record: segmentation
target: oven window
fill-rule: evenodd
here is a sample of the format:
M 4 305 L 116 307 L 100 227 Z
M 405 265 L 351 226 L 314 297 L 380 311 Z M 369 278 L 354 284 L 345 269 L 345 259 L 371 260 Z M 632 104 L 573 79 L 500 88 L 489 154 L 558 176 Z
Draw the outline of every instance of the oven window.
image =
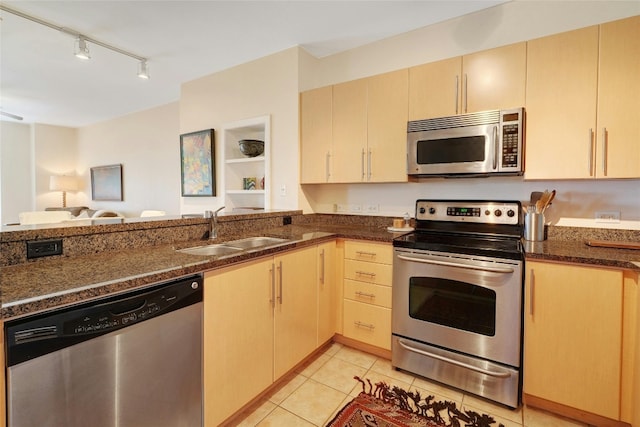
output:
M 417 141 L 417 164 L 433 164 L 471 162 L 483 162 L 485 159 L 485 136 L 470 136 L 468 137 L 463 137 L 440 139 L 421 140 Z
M 418 277 L 411 277 L 409 283 L 409 314 L 412 318 L 471 332 L 489 336 L 495 336 L 496 312 L 496 293 L 492 290 L 466 283 L 447 279 Z

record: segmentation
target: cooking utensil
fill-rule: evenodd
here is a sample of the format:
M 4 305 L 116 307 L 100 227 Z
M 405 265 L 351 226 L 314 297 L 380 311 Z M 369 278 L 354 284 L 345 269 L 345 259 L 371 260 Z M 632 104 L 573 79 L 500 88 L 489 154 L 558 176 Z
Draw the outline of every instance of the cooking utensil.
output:
M 555 197 L 556 193 L 556 191 L 554 188 L 549 194 L 546 201 L 542 208 L 542 212 L 544 212 L 548 207 L 551 203 Z

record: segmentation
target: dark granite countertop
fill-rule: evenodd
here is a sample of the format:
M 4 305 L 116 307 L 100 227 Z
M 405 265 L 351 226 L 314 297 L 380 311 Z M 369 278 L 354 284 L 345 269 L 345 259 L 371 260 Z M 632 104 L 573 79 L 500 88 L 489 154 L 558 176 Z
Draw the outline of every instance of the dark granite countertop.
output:
M 585 240 L 547 240 L 540 242 L 523 241 L 525 252 L 526 260 L 538 260 L 588 264 L 596 266 L 635 270 L 640 272 L 640 250 L 597 247 L 588 246 Z
M 209 241 L 197 240 L 147 247 L 121 250 L 74 257 L 68 257 L 3 267 L 0 282 L 2 293 L 2 319 L 9 319 L 91 300 L 137 288 L 151 285 L 183 276 L 205 271 L 299 247 L 303 247 L 339 237 L 370 240 L 390 243 L 398 233 L 391 233 L 377 227 L 310 225 L 290 225 L 257 232 L 253 235 L 284 237 L 292 242 L 274 247 L 243 252 L 232 256 L 205 256 L 186 254 L 174 250 L 211 243 Z M 223 238 L 212 243 L 223 243 Z

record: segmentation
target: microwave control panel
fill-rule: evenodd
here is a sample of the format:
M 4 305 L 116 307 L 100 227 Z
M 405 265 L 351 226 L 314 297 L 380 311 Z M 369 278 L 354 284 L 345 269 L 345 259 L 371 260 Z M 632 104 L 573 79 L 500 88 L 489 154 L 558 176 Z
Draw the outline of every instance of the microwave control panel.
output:
M 502 111 L 500 120 L 501 126 L 501 137 L 500 170 L 505 172 L 511 170 L 519 171 L 522 160 L 523 141 L 523 119 L 524 109 L 509 110 Z

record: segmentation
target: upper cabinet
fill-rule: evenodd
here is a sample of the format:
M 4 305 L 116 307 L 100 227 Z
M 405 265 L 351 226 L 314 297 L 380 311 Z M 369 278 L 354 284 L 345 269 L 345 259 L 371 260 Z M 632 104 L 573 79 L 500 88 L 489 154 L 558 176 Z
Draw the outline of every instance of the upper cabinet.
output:
M 640 43 L 640 17 L 636 17 L 550 36 L 528 42 L 527 89 L 527 130 L 525 179 L 634 178 L 640 177 L 640 122 L 636 118 L 640 105 Z
M 408 91 L 408 69 L 397 71 L 304 92 L 300 95 L 301 139 L 301 183 L 406 182 L 406 138 Z
M 227 210 L 240 209 L 270 209 L 270 163 L 269 159 L 270 145 L 270 116 L 262 116 L 227 124 L 222 128 L 224 169 L 224 189 L 225 205 Z M 264 141 L 264 149 L 262 153 L 255 156 L 250 156 L 242 153 L 239 146 L 239 141 L 244 139 Z
M 525 105 L 526 51 L 526 43 L 523 42 L 413 67 L 409 69 L 409 120 L 419 120 L 427 118 L 440 117 L 480 111 L 521 107 Z

